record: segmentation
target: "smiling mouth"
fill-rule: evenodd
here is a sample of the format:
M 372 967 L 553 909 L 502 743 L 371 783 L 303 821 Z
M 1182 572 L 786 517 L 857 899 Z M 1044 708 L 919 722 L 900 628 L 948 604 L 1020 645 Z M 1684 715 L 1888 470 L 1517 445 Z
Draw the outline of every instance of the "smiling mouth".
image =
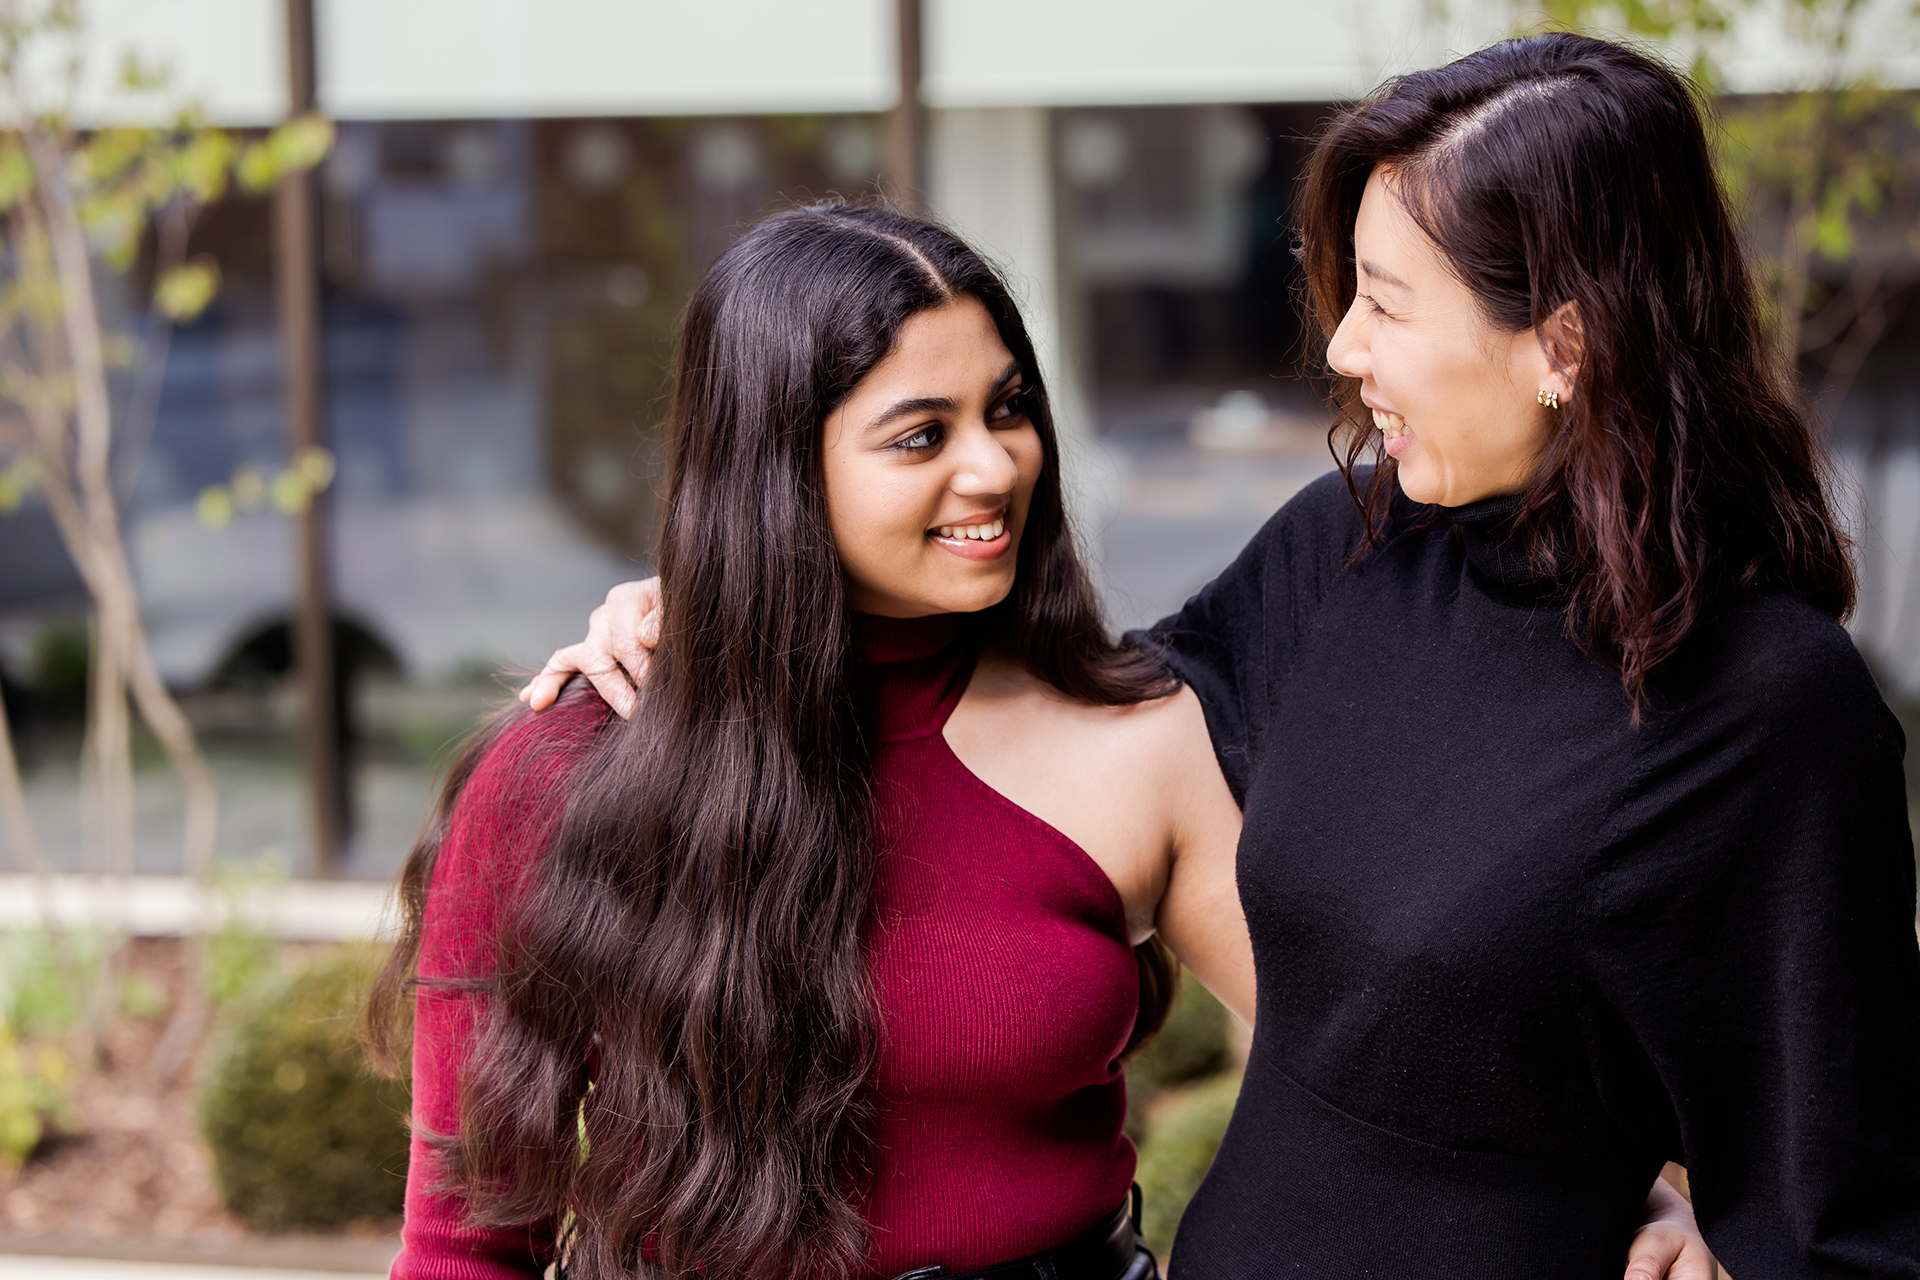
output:
M 1406 421 L 1401 415 L 1377 409 L 1371 409 L 1374 424 L 1387 440 L 1399 439 L 1409 433 Z
M 929 530 L 929 536 L 950 541 L 970 541 L 989 542 L 1002 537 L 1006 528 L 1006 515 L 1004 511 L 990 521 L 971 525 L 945 525 Z
M 1012 548 L 1013 538 L 1008 523 L 1009 510 L 1004 508 L 988 519 L 969 524 L 954 524 L 937 526 L 927 531 L 926 536 L 934 545 L 963 560 L 985 563 L 1001 559 Z

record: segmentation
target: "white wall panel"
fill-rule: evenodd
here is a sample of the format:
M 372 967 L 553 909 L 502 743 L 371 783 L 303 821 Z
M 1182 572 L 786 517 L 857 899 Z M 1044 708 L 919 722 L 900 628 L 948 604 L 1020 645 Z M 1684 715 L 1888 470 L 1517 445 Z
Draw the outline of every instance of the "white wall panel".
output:
M 893 0 L 317 0 L 322 104 L 341 118 L 703 113 L 885 109 L 894 96 Z M 1525 17 L 1525 5 L 1496 0 L 1441 5 L 1427 0 L 927 0 L 927 99 L 935 108 L 1317 100 L 1353 98 L 1395 72 L 1433 65 L 1499 37 Z M 186 99 L 197 101 L 222 123 L 262 123 L 279 117 L 285 97 L 282 0 L 82 0 L 88 28 L 88 75 L 81 103 L 84 118 L 141 118 Z M 1716 50 L 1732 88 L 1760 92 L 1807 83 L 1821 72 L 1786 33 L 1787 0 L 1760 0 L 1741 12 L 1734 38 Z M 1866 0 L 1848 61 L 1894 85 L 1920 85 L 1920 29 L 1907 0 Z M 173 69 L 173 87 L 158 99 L 129 99 L 112 88 L 122 53 L 130 49 Z
M 1506 26 L 1506 6 L 1492 2 L 1451 18 L 1419 0 L 1133 0 L 928 0 L 926 98 L 934 106 L 1079 105 L 1330 100 L 1367 92 L 1384 75 L 1440 61 L 1449 49 L 1470 49 L 1498 35 Z
M 894 26 L 891 0 L 423 0 L 318 0 L 321 100 L 328 111 L 342 118 L 679 114 L 884 109 L 894 99 Z
M 170 117 L 181 104 L 195 103 L 218 123 L 233 125 L 267 124 L 285 115 L 287 98 L 283 0 L 82 0 L 84 78 L 77 110 L 84 120 L 140 120 Z M 131 96 L 118 91 L 120 68 L 128 52 L 136 53 L 144 64 L 164 66 L 171 75 L 166 89 L 158 94 Z

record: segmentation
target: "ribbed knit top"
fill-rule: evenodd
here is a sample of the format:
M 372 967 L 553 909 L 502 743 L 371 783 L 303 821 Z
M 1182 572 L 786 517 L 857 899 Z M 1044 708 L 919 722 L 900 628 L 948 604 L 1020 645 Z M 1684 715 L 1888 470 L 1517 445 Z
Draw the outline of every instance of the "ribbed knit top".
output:
M 876 1080 L 875 1165 L 863 1205 L 871 1236 L 870 1275 L 883 1278 L 930 1264 L 960 1273 L 1045 1250 L 1091 1227 L 1123 1201 L 1134 1173 L 1135 1154 L 1122 1129 L 1127 1097 L 1119 1059 L 1137 1013 L 1138 979 L 1119 895 L 1096 863 L 1064 835 L 988 787 L 955 756 L 941 734 L 971 675 L 980 642 L 964 615 L 909 620 L 855 617 L 855 650 L 867 722 L 874 734 L 873 778 L 878 871 L 866 932 L 883 1040 Z M 558 813 L 566 768 L 579 758 L 604 712 L 595 703 L 552 710 L 503 736 L 477 767 L 456 807 L 430 893 L 421 964 L 422 974 L 470 973 L 488 961 L 507 886 L 518 884 Z M 429 1194 L 432 1153 L 416 1137 L 409 1174 L 404 1246 L 394 1277 L 478 1280 L 538 1273 L 552 1255 L 552 1223 L 506 1232 L 462 1230 L 458 1194 Z M 428 990 L 419 996 L 415 1031 L 414 1106 L 416 1127 L 451 1133 L 458 1123 L 456 1072 L 475 1020 L 470 998 Z

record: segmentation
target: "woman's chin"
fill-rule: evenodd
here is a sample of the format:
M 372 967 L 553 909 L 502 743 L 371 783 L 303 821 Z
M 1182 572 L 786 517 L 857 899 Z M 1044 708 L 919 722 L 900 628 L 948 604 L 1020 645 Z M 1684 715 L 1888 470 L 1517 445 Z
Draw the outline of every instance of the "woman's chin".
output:
M 940 603 L 937 612 L 968 613 L 977 612 L 993 607 L 1007 598 L 1011 591 L 1013 581 L 1008 580 L 957 586 L 953 590 L 936 593 Z
M 1445 505 L 1445 487 L 1417 463 L 1411 466 L 1403 460 L 1396 470 L 1396 479 L 1404 495 L 1415 503 Z
M 900 618 L 922 617 L 950 613 L 974 613 L 993 607 L 1006 599 L 1011 592 L 1012 579 L 936 585 L 930 589 L 923 583 L 913 591 L 881 592 L 855 590 L 849 593 L 849 605 L 857 612 Z

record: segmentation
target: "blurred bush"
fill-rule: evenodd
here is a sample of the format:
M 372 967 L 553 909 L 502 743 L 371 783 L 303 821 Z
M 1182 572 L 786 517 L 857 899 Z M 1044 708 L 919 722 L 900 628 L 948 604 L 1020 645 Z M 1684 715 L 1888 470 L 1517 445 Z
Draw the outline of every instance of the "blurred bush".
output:
M 1228 1072 L 1163 1096 L 1152 1109 L 1146 1137 L 1140 1144 L 1137 1178 L 1143 1194 L 1142 1234 L 1165 1268 L 1177 1225 L 1188 1203 L 1202 1181 L 1221 1142 L 1239 1092 L 1240 1074 Z
M 0 1173 L 16 1172 L 49 1132 L 72 1128 L 75 1074 L 71 1057 L 56 1041 L 75 1021 L 86 984 L 91 982 L 98 949 L 93 935 L 69 934 L 57 939 L 42 930 L 0 934 Z
M 0 1022 L 0 1174 L 16 1172 L 51 1129 L 71 1127 L 73 1072 L 65 1054 L 53 1044 L 21 1045 L 7 1025 Z
M 1239 1073 L 1231 1069 L 1230 1012 L 1189 973 L 1183 973 L 1180 993 L 1162 1029 L 1127 1064 L 1129 1107 L 1127 1130 L 1139 1149 L 1138 1179 L 1143 1193 L 1143 1234 L 1164 1265 L 1180 1217 L 1207 1170 L 1221 1140 L 1238 1091 Z
M 1230 1013 L 1191 974 L 1183 973 L 1180 992 L 1161 1030 L 1141 1048 L 1126 1065 L 1130 1096 L 1146 1098 L 1157 1090 L 1209 1075 L 1223 1069 L 1228 1061 Z
M 202 1129 L 213 1155 L 216 1177 L 227 1206 L 256 1230 L 338 1229 L 356 1220 L 392 1218 L 402 1207 L 408 1142 L 406 1085 L 369 1074 L 353 1027 L 358 1001 L 378 963 L 374 954 L 356 952 L 325 960 L 250 1000 L 213 1058 L 200 1095 Z

